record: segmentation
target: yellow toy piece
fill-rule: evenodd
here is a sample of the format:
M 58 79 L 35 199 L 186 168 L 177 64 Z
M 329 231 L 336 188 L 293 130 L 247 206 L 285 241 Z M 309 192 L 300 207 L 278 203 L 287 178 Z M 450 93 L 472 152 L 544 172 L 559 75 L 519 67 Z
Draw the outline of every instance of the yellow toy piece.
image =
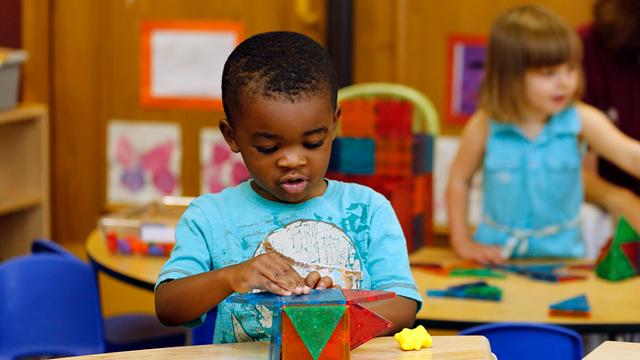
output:
M 419 350 L 424 347 L 426 348 L 432 346 L 432 338 L 425 328 L 421 325 L 413 329 L 404 328 L 401 332 L 395 334 L 394 337 L 398 342 L 402 350 Z

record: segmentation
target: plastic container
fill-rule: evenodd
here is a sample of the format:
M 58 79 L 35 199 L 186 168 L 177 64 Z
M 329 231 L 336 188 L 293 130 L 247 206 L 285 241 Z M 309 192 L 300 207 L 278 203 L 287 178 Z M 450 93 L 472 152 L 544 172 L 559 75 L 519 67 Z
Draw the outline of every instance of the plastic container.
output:
M 99 220 L 98 225 L 105 239 L 109 251 L 113 253 L 168 256 L 172 250 L 175 243 L 175 226 L 188 205 L 192 198 L 186 197 L 165 197 L 161 201 L 153 202 L 147 205 L 106 215 Z
M 18 49 L 2 48 L 0 46 L 0 110 L 9 109 L 16 106 L 18 99 L 18 90 L 21 66 L 28 58 L 28 54 L 26 51 Z

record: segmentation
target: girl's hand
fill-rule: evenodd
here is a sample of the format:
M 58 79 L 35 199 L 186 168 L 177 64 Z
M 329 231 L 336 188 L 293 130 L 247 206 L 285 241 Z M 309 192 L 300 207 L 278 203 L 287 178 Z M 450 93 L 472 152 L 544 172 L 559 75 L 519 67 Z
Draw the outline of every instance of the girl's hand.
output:
M 229 274 L 227 278 L 230 286 L 235 292 L 243 293 L 254 289 L 265 290 L 276 294 L 285 296 L 292 295 L 308 294 L 311 288 L 305 284 L 305 280 L 300 276 L 284 258 L 275 252 L 262 254 L 242 263 L 235 265 L 229 267 Z
M 494 246 L 484 245 L 471 240 L 469 240 L 461 244 L 454 247 L 455 252 L 461 257 L 466 260 L 472 260 L 484 264 L 500 264 L 504 263 L 506 259 L 503 258 L 500 247 Z
M 333 287 L 333 281 L 331 277 L 327 276 L 321 276 L 317 271 L 313 271 L 308 274 L 305 279 L 305 284 L 309 287 L 313 289 L 328 289 Z

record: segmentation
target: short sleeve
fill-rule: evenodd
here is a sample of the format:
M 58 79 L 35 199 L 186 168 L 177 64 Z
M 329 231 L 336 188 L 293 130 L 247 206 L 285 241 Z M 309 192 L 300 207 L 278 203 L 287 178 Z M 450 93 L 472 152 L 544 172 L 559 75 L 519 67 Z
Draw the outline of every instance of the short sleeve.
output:
M 204 212 L 199 206 L 191 205 L 185 212 L 179 221 L 176 227 L 176 243 L 170 257 L 161 270 L 156 283 L 156 287 L 161 283 L 168 280 L 173 280 L 197 274 L 211 270 L 212 264 L 209 248 L 210 243 L 208 239 L 211 235 L 211 228 L 209 221 Z
M 417 310 L 421 309 L 422 301 L 412 276 L 410 269 L 405 238 L 395 212 L 388 201 L 384 201 L 372 214 L 369 249 L 367 259 L 367 270 L 371 278 L 371 284 L 372 290 L 394 291 L 397 295 L 413 299 L 417 302 Z

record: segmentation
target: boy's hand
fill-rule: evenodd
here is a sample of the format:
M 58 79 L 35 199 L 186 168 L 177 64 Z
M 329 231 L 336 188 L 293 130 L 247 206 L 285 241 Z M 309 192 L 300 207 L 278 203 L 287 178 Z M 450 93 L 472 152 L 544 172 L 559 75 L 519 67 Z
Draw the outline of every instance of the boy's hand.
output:
M 333 281 L 331 277 L 327 276 L 321 276 L 319 272 L 313 271 L 308 274 L 305 279 L 305 284 L 309 287 L 313 289 L 328 289 L 333 287 Z
M 454 247 L 455 252 L 461 257 L 466 260 L 472 260 L 484 264 L 500 264 L 504 263 L 506 259 L 503 258 L 500 247 L 494 246 L 484 245 L 471 240 L 467 241 Z
M 310 287 L 305 285 L 305 281 L 292 267 L 284 258 L 275 252 L 262 254 L 242 263 L 229 267 L 230 273 L 228 280 L 231 287 L 234 291 L 241 293 L 254 289 L 265 290 L 280 295 L 286 296 L 294 294 L 298 295 L 303 294 L 307 294 L 311 291 Z

